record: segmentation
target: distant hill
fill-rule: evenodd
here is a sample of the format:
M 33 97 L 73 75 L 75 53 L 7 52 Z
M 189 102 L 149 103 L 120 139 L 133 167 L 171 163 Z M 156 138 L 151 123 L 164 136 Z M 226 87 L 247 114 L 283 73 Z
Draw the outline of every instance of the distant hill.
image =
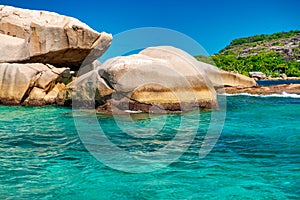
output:
M 234 71 L 248 76 L 250 71 L 259 71 L 264 73 L 269 76 L 278 77 L 280 73 L 284 73 L 289 76 L 295 76 L 300 77 L 300 33 L 299 29 L 294 31 L 276 33 L 268 35 L 257 35 L 249 37 L 236 39 L 218 53 L 209 57 L 200 56 L 196 56 L 197 59 L 201 61 L 213 64 L 227 71 Z

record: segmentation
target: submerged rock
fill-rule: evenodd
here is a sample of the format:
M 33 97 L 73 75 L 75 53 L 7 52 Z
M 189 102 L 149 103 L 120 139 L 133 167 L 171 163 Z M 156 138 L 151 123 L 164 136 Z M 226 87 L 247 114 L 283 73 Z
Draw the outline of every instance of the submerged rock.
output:
M 70 67 L 73 69 L 77 69 L 85 59 L 86 64 L 91 63 L 105 52 L 110 45 L 112 39 L 111 35 L 104 32 L 98 33 L 85 24 L 74 18 L 61 15 L 51 12 L 22 9 L 9 6 L 0 5 L 0 49 L 1 53 L 0 58 L 0 62 L 14 62 L 47 63 L 55 65 L 57 67 Z M 88 59 L 85 58 L 89 55 Z

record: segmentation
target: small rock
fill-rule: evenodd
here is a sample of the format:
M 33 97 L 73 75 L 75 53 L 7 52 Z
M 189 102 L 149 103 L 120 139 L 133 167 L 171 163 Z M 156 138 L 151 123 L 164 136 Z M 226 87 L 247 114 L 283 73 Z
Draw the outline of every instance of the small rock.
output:
M 31 91 L 29 97 L 25 100 L 24 104 L 26 105 L 30 105 L 37 106 L 45 105 L 44 97 L 46 96 L 46 92 L 42 89 L 37 87 L 34 87 Z
M 266 79 L 266 75 L 264 73 L 260 72 L 249 72 L 249 74 L 251 78 L 255 78 L 259 80 L 264 79 Z
M 284 80 L 288 79 L 287 78 L 287 75 L 285 73 L 281 73 L 283 74 L 280 74 L 280 77 Z
M 48 104 L 52 104 L 56 103 L 56 100 L 59 94 L 59 93 L 64 91 L 66 87 L 63 83 L 57 83 L 52 89 L 44 98 L 45 103 Z

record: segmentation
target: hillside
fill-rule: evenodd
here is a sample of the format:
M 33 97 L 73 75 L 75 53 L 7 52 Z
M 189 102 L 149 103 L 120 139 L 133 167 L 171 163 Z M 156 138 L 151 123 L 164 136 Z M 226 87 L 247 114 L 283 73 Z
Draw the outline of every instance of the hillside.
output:
M 243 38 L 239 38 L 234 40 L 217 54 L 210 56 L 211 57 L 196 56 L 197 59 L 204 62 L 213 63 L 217 66 L 227 71 L 234 71 L 248 76 L 250 71 L 259 71 L 264 73 L 268 76 L 277 77 L 282 73 L 284 73 L 288 76 L 295 76 L 300 77 L 300 31 L 291 31 L 289 32 L 282 32 L 269 35 L 259 35 Z

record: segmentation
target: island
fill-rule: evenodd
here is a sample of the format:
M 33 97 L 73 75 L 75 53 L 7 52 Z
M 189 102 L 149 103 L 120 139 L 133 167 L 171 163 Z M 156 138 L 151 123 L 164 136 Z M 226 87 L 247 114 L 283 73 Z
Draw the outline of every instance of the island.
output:
M 287 85 L 260 87 L 256 82 L 254 78 L 248 77 L 252 70 L 264 73 L 268 76 L 279 76 L 283 74 L 297 76 L 299 75 L 299 45 L 300 31 L 294 31 L 269 35 L 261 35 L 233 40 L 231 44 L 216 54 L 209 57 L 199 56 L 194 57 L 180 49 L 170 46 L 159 46 L 146 48 L 137 54 L 113 58 L 101 63 L 97 60 L 109 47 L 112 40 L 112 35 L 104 32 L 99 33 L 77 19 L 45 11 L 35 11 L 5 6 L 1 6 L 0 17 L 0 49 L 2 53 L 0 57 L 0 103 L 7 105 L 24 105 L 37 106 L 53 104 L 71 106 L 74 101 L 81 102 L 81 106 L 94 106 L 98 112 L 114 112 L 121 113 L 128 110 L 134 111 L 156 113 L 189 111 L 197 107 L 201 109 L 218 109 L 217 94 L 235 93 L 270 94 L 287 92 L 300 93 L 299 85 Z

